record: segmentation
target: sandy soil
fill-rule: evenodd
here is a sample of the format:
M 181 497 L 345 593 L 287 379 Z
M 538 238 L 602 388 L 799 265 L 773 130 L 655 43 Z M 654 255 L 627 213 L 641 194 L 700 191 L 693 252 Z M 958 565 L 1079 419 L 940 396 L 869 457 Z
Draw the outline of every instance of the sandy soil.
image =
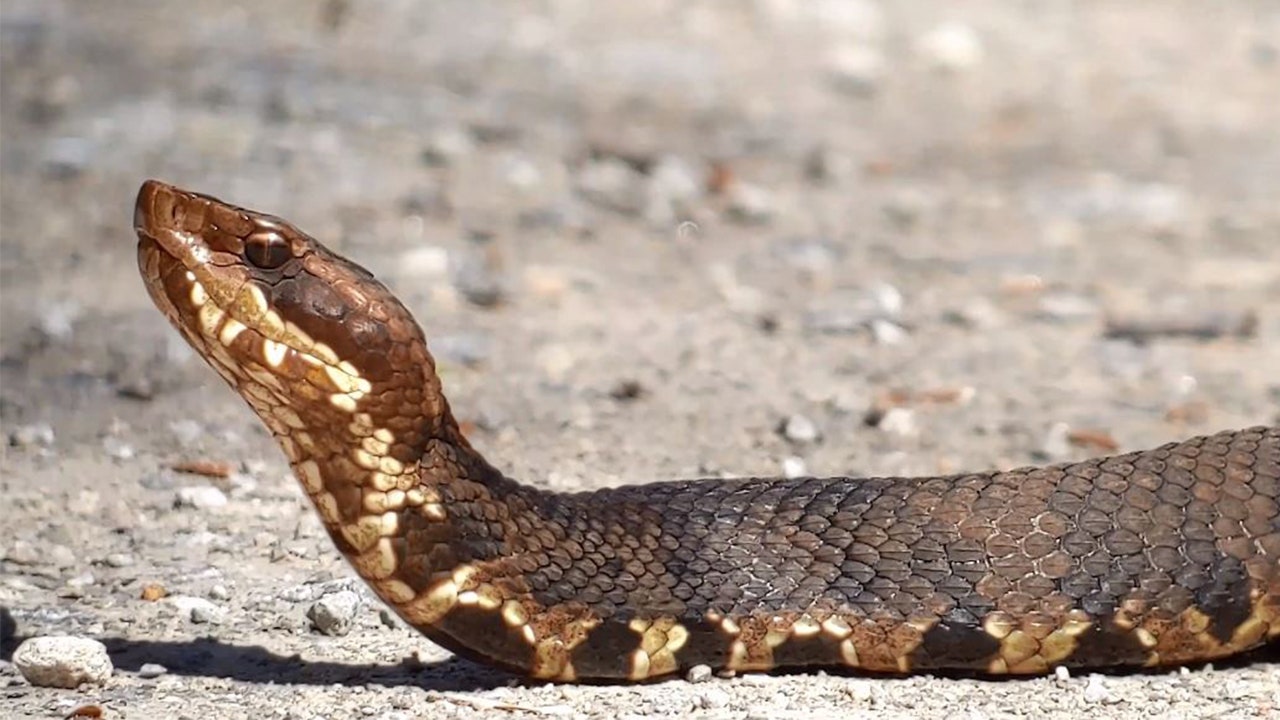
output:
M 1280 421 L 1280 204 L 1280 102 L 1280 11 L 1274 3 L 964 3 L 772 0 L 656 3 L 285 0 L 270 3 L 8 0 L 0 11 L 3 253 L 0 257 L 0 417 L 8 443 L 0 451 L 0 606 L 7 661 L 18 638 L 64 632 L 104 641 L 116 668 L 109 682 L 68 690 L 32 687 L 0 659 L 0 716 L 61 717 L 80 704 L 98 704 L 110 718 L 706 717 L 739 718 L 1273 717 L 1280 704 L 1280 669 L 1271 658 L 1178 672 L 1004 681 L 794 675 L 613 687 L 533 685 L 450 657 L 381 611 L 330 546 L 278 452 L 247 409 L 184 346 L 146 299 L 134 265 L 130 207 L 140 180 L 157 177 L 288 217 L 374 270 L 419 313 L 474 442 L 515 477 L 561 489 L 695 475 L 924 473 L 1017 465 L 1141 447 L 1222 428 Z M 347 635 L 317 633 L 307 611 L 346 589 L 360 598 Z M 227 462 L 235 472 L 223 480 L 173 471 L 175 462 Z M 1171 336 L 1171 321 L 1221 337 Z M 146 586 L 162 586 L 169 600 L 143 600 Z M 873 413 L 894 392 L 902 404 Z

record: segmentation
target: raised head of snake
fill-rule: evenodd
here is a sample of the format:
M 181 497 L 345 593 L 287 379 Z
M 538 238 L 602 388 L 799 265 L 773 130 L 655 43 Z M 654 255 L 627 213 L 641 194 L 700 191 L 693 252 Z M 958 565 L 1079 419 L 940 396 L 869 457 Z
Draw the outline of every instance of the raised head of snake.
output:
M 433 640 L 468 657 L 544 679 L 652 679 L 700 664 L 740 671 L 814 665 L 894 672 L 937 669 L 997 673 L 1043 673 L 1056 666 L 1170 665 L 1229 656 L 1280 637 L 1280 427 L 1259 427 L 1191 439 L 1140 452 L 1047 467 L 917 478 L 766 478 L 664 482 L 563 495 L 505 479 L 466 442 L 451 414 L 422 332 L 400 301 L 371 275 L 283 220 L 149 180 L 139 192 L 135 214 L 139 264 L 152 299 L 200 355 L 245 399 L 275 436 L 338 548 L 384 601 Z

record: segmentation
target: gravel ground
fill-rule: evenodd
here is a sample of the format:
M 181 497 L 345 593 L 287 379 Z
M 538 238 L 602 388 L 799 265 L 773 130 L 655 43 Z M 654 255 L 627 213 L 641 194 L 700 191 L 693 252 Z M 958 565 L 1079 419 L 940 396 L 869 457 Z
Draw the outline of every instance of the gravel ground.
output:
M 337 556 L 258 421 L 179 340 L 146 299 L 134 265 L 130 210 L 139 181 L 154 176 L 288 217 L 374 270 L 420 315 L 473 441 L 511 475 L 560 490 L 693 475 L 926 473 L 1019 465 L 1147 446 L 1212 429 L 1280 421 L 1280 204 L 1280 102 L 1280 7 L 1275 3 L 953 3 L 802 0 L 655 3 L 284 0 L 269 3 L 7 0 L 0 12 L 3 252 L 0 256 L 0 445 L 0 716 L 54 718 L 94 705 L 107 717 L 244 718 L 664 717 L 753 718 L 1274 717 L 1280 707 L 1280 668 L 1271 652 L 1228 667 L 1007 681 L 802 675 L 679 680 L 640 687 L 535 685 L 453 658 L 387 615 Z M 35 648 L 88 664 L 61 677 L 79 689 L 31 686 L 18 672 L 18 639 L 65 634 L 102 642 L 115 671 L 102 681 L 102 649 L 90 643 Z

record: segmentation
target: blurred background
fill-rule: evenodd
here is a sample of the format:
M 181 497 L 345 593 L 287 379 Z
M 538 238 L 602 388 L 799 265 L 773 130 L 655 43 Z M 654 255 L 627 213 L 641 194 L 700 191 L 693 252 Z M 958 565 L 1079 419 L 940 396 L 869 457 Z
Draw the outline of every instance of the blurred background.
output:
M 258 571 L 270 577 L 342 572 L 258 422 L 189 351 L 146 299 L 134 262 L 131 208 L 138 184 L 151 176 L 286 218 L 377 273 L 420 317 L 472 439 L 514 476 L 559 489 L 701 474 L 927 473 L 1055 460 L 1139 447 L 1232 426 L 1276 421 L 1280 399 L 1280 202 L 1280 6 L 1273 2 L 888 2 L 868 0 L 438 1 L 275 0 L 271 2 L 6 0 L 0 11 L 0 419 L 6 434 L 0 465 L 9 570 L 28 572 L 14 547 L 67 547 L 71 567 L 5 592 L 30 626 L 74 568 L 124 542 L 162 574 L 270 555 L 250 539 L 300 521 L 307 553 Z M 208 481 L 172 471 L 175 460 L 226 461 L 251 489 L 223 484 L 230 510 L 172 510 L 177 490 Z M 103 579 L 75 602 L 99 628 L 113 629 L 109 598 L 134 594 Z M 202 532 L 227 540 L 213 550 L 183 543 Z
M 542 348 L 548 368 L 613 360 L 583 357 L 572 326 L 583 322 L 642 353 L 681 355 L 667 346 L 673 325 L 708 321 L 696 334 L 715 335 L 718 311 L 766 327 L 726 359 L 760 354 L 762 367 L 742 378 L 804 389 L 787 365 L 833 351 L 871 372 L 918 362 L 939 378 L 955 369 L 939 359 L 957 326 L 981 341 L 996 331 L 1024 347 L 1050 322 L 1089 327 L 1116 313 L 1218 313 L 1229 331 L 1276 297 L 1280 110 L 1280 12 L 1274 4 L 971 3 L 961 12 L 936 3 L 841 0 L 609 4 L 582 1 L 169 3 L 14 0 L 3 7 L 2 163 L 3 417 L 7 422 L 46 420 L 55 402 L 94 403 L 164 380 L 178 341 L 149 309 L 133 266 L 129 213 L 137 184 L 156 177 L 286 217 L 376 271 L 420 313 L 446 359 L 468 367 Z M 1169 392 L 1184 392 L 1190 360 L 1177 357 Z M 1048 326 L 1048 342 L 1067 343 L 1070 334 Z

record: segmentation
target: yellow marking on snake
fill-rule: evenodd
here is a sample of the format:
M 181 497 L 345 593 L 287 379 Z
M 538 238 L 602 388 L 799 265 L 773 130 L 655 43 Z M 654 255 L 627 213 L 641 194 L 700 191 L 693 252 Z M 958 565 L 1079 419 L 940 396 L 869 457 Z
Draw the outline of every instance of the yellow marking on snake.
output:
M 381 597 L 394 604 L 407 602 L 415 598 L 416 594 L 408 584 L 400 580 L 392 578 L 380 581 L 375 584 L 375 588 Z
M 355 460 L 356 464 L 365 469 L 370 470 L 378 470 L 380 466 L 379 459 L 362 448 L 355 448 L 352 453 Z
M 634 680 L 643 680 L 656 675 L 665 675 L 676 671 L 679 666 L 676 654 L 686 643 L 689 637 L 688 630 L 673 617 L 660 617 L 655 619 L 632 618 L 627 627 L 641 636 L 639 646 L 631 655 L 629 677 Z
M 523 606 L 520 602 L 513 600 L 508 600 L 503 604 L 502 615 L 504 622 L 510 627 L 514 628 L 521 627 L 527 624 L 528 620 L 528 616 Z
M 265 339 L 263 345 L 263 356 L 268 365 L 272 367 L 279 367 L 283 362 L 290 349 L 287 345 L 269 339 Z
M 361 444 L 367 452 L 375 456 L 384 456 L 389 452 L 389 447 L 388 443 L 383 442 L 372 436 L 363 439 Z
M 322 475 L 317 462 L 313 459 L 307 459 L 295 465 L 295 474 L 301 481 L 308 493 L 313 495 L 321 491 L 324 487 Z
M 198 317 L 202 334 L 206 337 L 217 337 L 219 333 L 219 326 L 226 315 L 224 311 L 214 303 L 206 303 L 198 308 Z
M 247 329 L 245 325 L 234 318 L 227 318 L 218 336 L 220 343 L 225 346 L 230 346 L 234 341 L 243 331 Z

